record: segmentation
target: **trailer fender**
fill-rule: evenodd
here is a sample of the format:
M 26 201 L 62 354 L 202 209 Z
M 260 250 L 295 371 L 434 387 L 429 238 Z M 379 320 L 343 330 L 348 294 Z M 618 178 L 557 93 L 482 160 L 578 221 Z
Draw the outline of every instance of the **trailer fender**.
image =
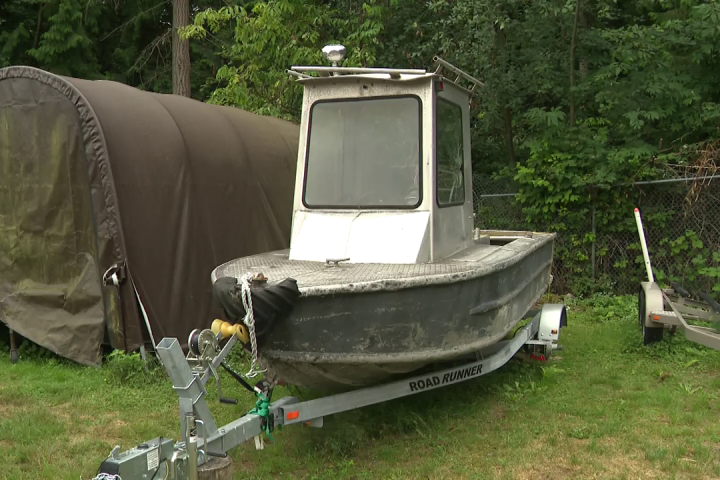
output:
M 657 283 L 653 282 L 641 282 L 638 301 L 639 326 L 649 328 L 663 328 L 662 324 L 658 324 L 651 319 L 650 313 L 654 311 L 664 311 L 664 300 L 661 289 Z
M 544 304 L 541 310 L 537 338 L 538 340 L 556 342 L 559 340 L 560 329 L 567 326 L 567 310 L 565 304 Z

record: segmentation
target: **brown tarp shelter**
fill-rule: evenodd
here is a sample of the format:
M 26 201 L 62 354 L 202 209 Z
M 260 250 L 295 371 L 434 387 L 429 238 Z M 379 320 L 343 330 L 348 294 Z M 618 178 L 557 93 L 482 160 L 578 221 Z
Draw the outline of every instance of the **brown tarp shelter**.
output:
M 83 364 L 96 365 L 101 361 L 102 344 L 130 351 L 166 336 L 178 338 L 184 346 L 192 328 L 207 328 L 219 311 L 212 299 L 210 273 L 215 266 L 234 258 L 289 246 L 299 127 L 291 123 L 225 106 L 212 105 L 177 96 L 149 93 L 111 81 L 89 81 L 58 76 L 35 68 L 17 66 L 0 69 L 0 320 L 23 336 L 59 354 Z

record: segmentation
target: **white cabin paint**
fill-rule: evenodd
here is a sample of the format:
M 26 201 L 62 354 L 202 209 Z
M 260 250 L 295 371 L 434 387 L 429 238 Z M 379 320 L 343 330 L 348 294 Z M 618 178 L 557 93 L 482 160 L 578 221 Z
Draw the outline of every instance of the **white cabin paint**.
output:
M 289 256 L 291 260 L 325 261 L 344 259 L 349 263 L 411 264 L 436 262 L 472 245 L 474 228 L 469 118 L 469 91 L 435 73 L 393 74 L 353 74 L 299 78 L 304 87 L 292 231 Z M 438 139 L 436 130 L 438 105 L 440 101 L 451 102 L 440 105 L 450 120 L 442 125 L 457 125 L 462 133 L 462 167 L 464 198 L 449 206 L 438 206 L 436 153 L 438 142 L 451 142 L 444 137 Z M 419 179 L 420 200 L 413 203 L 415 178 Z M 416 101 L 419 114 L 417 132 L 413 130 L 414 106 Z M 333 205 L 315 199 L 346 198 Z M 459 168 L 455 173 L 445 174 L 446 178 L 457 179 L 460 173 Z M 392 103 L 362 102 L 370 100 L 396 100 Z M 370 171 L 385 170 L 376 179 Z M 406 132 L 405 136 L 392 136 L 396 130 Z M 403 185 L 394 192 L 389 185 Z M 372 117 L 367 111 L 384 112 Z M 379 190 L 365 192 L 362 186 Z M 459 158 L 455 153 L 442 158 Z M 437 82 L 442 82 L 442 91 L 438 91 Z M 457 151 L 446 146 L 442 151 Z M 387 208 L 384 199 L 394 204 Z M 416 141 L 422 149 L 416 152 Z M 413 166 L 416 154 L 418 167 Z
M 430 215 L 428 211 L 384 212 L 373 211 L 361 212 L 319 212 L 300 210 L 294 215 L 292 246 L 289 256 L 290 260 L 307 260 L 323 262 L 329 259 L 347 259 L 355 263 L 389 263 L 408 264 L 429 262 Z

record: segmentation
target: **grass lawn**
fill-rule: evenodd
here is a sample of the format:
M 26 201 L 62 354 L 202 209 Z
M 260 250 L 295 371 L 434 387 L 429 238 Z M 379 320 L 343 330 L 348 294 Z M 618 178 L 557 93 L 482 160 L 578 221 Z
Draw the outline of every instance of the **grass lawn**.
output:
M 679 478 L 720 478 L 720 353 L 697 346 L 678 336 L 652 347 L 642 347 L 634 298 L 600 297 L 570 304 L 568 327 L 561 332 L 562 351 L 547 364 L 530 363 L 517 359 L 495 372 L 475 380 L 325 419 L 324 429 L 290 427 L 275 433 L 275 443 L 258 452 L 250 442 L 230 452 L 235 462 L 235 478 L 347 478 L 362 479 L 451 478 L 474 479 L 601 478 L 626 479 Z M 0 355 L 0 479 L 91 479 L 103 459 L 117 443 L 124 449 L 159 435 L 179 438 L 176 396 L 163 372 L 145 374 L 130 357 L 117 357 L 100 369 L 88 369 L 28 352 L 17 365 L 11 365 L 7 354 Z M 220 426 L 250 409 L 254 401 L 225 374 L 223 394 L 241 399 L 237 406 L 219 404 L 211 388 L 211 405 Z M 274 399 L 288 393 L 275 391 Z

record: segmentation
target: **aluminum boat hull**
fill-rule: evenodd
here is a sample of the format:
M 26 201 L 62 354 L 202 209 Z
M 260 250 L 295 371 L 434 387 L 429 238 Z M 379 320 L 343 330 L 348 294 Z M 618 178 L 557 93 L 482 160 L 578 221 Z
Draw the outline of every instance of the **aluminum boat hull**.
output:
M 212 273 L 212 282 L 222 277 L 239 277 L 248 272 L 262 272 L 273 283 L 294 277 L 301 293 L 290 316 L 276 323 L 260 349 L 261 362 L 271 375 L 276 375 L 290 384 L 324 390 L 334 390 L 363 387 L 383 382 L 416 371 L 424 366 L 458 359 L 482 350 L 502 340 L 537 302 L 549 286 L 554 234 L 535 234 L 530 237 L 518 237 L 477 245 L 442 262 L 430 265 L 341 264 L 337 266 L 288 260 L 288 251 L 273 252 L 235 260 L 220 266 Z

